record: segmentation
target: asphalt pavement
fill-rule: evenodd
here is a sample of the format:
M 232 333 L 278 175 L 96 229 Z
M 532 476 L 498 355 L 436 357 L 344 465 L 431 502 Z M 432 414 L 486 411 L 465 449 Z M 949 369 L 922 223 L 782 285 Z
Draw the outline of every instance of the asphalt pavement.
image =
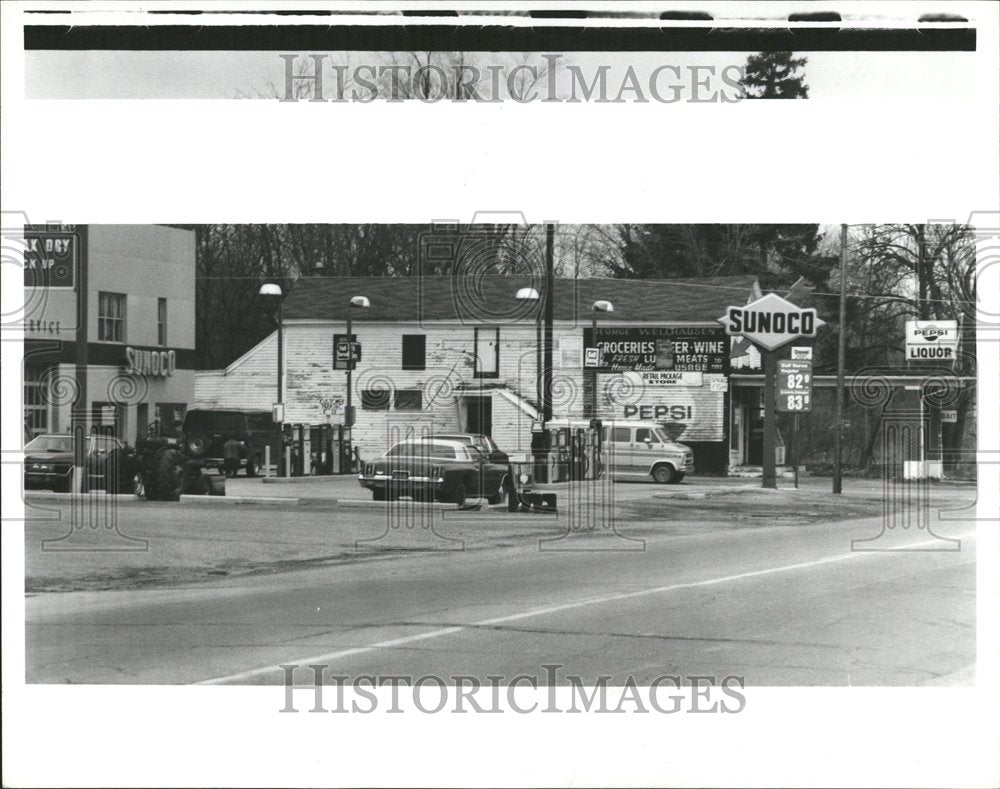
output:
M 411 521 L 395 531 L 385 509 L 335 514 L 335 508 L 302 507 L 269 513 L 247 508 L 186 508 L 132 505 L 119 510 L 120 529 L 151 544 L 137 566 L 149 568 L 173 550 L 183 563 L 215 550 L 221 562 L 240 549 L 258 553 L 256 571 L 195 578 L 165 576 L 153 585 L 76 586 L 90 591 L 35 591 L 26 598 L 28 682 L 281 684 L 281 664 L 327 663 L 338 675 L 539 676 L 544 685 L 545 665 L 558 665 L 556 684 L 572 674 L 591 684 L 602 676 L 642 683 L 665 674 L 742 675 L 747 685 L 897 685 L 970 683 L 975 656 L 975 524 L 953 518 L 939 522 L 933 505 L 931 529 L 896 530 L 890 547 L 919 550 L 852 551 L 852 542 L 880 535 L 879 517 L 748 521 L 749 495 L 726 495 L 724 517 L 709 510 L 678 509 L 698 502 L 655 501 L 647 491 L 621 532 L 575 533 L 557 519 L 503 518 L 494 512 L 441 513 L 433 528 Z M 50 559 L 49 552 L 33 549 L 27 545 L 28 576 Z M 952 509 L 974 499 L 974 489 L 944 495 Z M 391 542 L 415 533 L 443 543 L 404 546 Z M 818 483 L 812 492 L 775 494 L 820 499 Z M 960 546 L 935 539 L 934 535 L 962 538 Z M 244 543 L 221 526 L 244 529 Z

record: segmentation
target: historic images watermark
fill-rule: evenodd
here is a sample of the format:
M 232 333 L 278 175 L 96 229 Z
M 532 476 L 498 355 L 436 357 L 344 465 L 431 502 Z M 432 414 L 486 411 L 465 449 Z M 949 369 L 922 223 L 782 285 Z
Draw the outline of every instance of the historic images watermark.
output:
M 489 53 L 440 53 L 439 61 L 406 58 L 407 53 L 389 53 L 391 62 L 348 63 L 336 53 L 282 53 L 277 56 L 283 61 L 283 85 L 277 99 L 282 102 L 369 103 L 378 100 L 393 102 L 416 100 L 427 103 L 450 102 L 500 103 L 507 101 L 518 103 L 735 103 L 747 97 L 743 86 L 744 66 L 686 65 L 663 63 L 649 69 L 616 68 L 610 64 L 583 66 L 571 63 L 562 53 L 538 53 L 518 62 L 488 62 Z
M 542 664 L 538 674 L 488 675 L 482 680 L 472 675 L 359 675 L 353 677 L 335 673 L 328 664 L 282 664 L 284 684 L 284 703 L 279 713 L 297 713 L 302 711 L 296 704 L 295 691 L 308 698 L 312 706 L 305 710 L 312 713 L 365 714 L 380 712 L 400 714 L 412 708 L 420 713 L 535 714 L 585 713 L 598 714 L 738 714 L 746 708 L 745 677 L 738 675 L 661 675 L 638 682 L 629 674 L 619 686 L 610 675 L 599 675 L 591 685 L 578 675 L 566 673 L 562 664 Z M 539 702 L 535 692 L 545 689 L 544 698 Z M 533 691 L 531 698 L 525 698 L 523 691 Z M 560 686 L 568 687 L 569 693 L 560 693 Z M 390 688 L 389 698 L 380 690 Z M 401 699 L 401 691 L 405 691 L 407 699 Z

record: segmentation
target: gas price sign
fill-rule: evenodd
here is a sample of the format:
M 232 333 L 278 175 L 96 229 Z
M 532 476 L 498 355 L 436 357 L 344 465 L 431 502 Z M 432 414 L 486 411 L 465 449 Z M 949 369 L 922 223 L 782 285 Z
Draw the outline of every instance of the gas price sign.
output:
M 812 374 L 812 362 L 800 360 L 778 360 L 777 377 L 777 393 L 776 410 L 784 412 L 811 412 Z

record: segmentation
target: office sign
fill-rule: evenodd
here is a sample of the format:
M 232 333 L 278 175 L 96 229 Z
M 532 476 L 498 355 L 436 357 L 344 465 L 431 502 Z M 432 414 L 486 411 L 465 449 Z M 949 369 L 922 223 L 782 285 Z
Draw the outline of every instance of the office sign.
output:
M 729 307 L 725 315 L 718 319 L 729 335 L 745 337 L 762 349 L 772 351 L 800 337 L 815 337 L 817 331 L 825 322 L 818 318 L 815 309 L 799 307 L 774 293 L 770 293 L 746 305 Z
M 811 412 L 812 378 L 812 362 L 803 360 L 778 360 L 777 371 L 777 389 L 776 410 L 784 412 Z
M 24 235 L 24 287 L 33 288 L 74 289 L 76 280 L 76 273 L 79 263 L 80 237 L 78 233 L 67 231 L 30 230 L 26 229 Z
M 958 342 L 958 332 L 957 321 L 952 320 L 932 321 L 922 321 L 912 320 L 905 323 L 906 341 L 906 361 L 953 361 L 956 357 Z
M 723 330 L 712 327 L 622 327 L 598 326 L 595 334 L 591 328 L 584 329 L 584 344 L 588 349 L 597 348 L 600 357 L 596 368 L 592 368 L 588 361 L 594 361 L 592 356 L 585 358 L 585 366 L 603 372 L 648 372 L 723 373 L 728 372 L 730 343 Z

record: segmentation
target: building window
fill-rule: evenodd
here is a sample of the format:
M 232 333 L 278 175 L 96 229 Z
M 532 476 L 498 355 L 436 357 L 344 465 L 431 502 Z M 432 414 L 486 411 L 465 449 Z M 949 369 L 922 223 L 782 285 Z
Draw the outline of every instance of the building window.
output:
M 24 416 L 26 429 L 31 437 L 48 432 L 49 426 L 48 388 L 49 384 L 46 368 L 37 367 L 26 367 L 24 379 Z
M 121 343 L 125 342 L 126 298 L 124 294 L 105 292 L 99 292 L 98 307 L 98 341 Z
M 388 410 L 390 401 L 390 389 L 370 389 L 362 391 L 362 410 Z
M 402 370 L 424 370 L 426 361 L 426 336 L 422 334 L 418 335 L 403 335 L 402 340 Z
M 179 427 L 183 421 L 186 411 L 186 404 L 180 403 L 156 403 L 154 410 L 154 421 L 159 424 L 160 430 L 170 432 L 175 425 Z
M 475 355 L 474 377 L 481 378 L 499 378 L 499 328 L 478 328 L 474 329 Z
M 158 344 L 161 346 L 167 346 L 167 298 L 158 298 L 157 318 Z
M 394 406 L 396 410 L 422 410 L 422 390 L 397 390 L 394 394 Z

